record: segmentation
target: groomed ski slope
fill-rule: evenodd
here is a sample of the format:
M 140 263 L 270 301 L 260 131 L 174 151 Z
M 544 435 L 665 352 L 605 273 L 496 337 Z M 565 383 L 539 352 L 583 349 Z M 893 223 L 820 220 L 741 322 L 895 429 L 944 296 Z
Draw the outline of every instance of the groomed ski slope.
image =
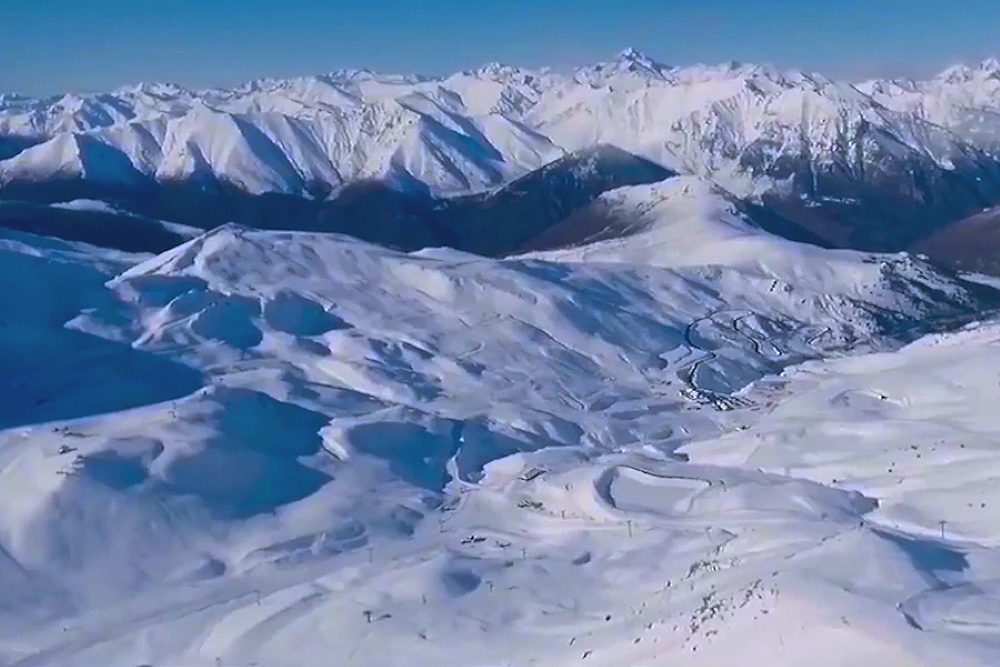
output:
M 947 336 L 922 334 L 988 317 L 1000 301 L 994 289 L 944 273 L 913 257 L 825 251 L 769 237 L 703 191 L 695 204 L 666 192 L 663 206 L 692 214 L 648 218 L 640 229 L 662 240 L 689 235 L 691 254 L 630 255 L 622 250 L 490 260 L 443 249 L 402 254 L 339 236 L 222 227 L 156 256 L 134 256 L 13 232 L 0 236 L 2 281 L 21 287 L 0 292 L 4 368 L 0 417 L 0 665 L 466 665 L 836 665 L 991 666 L 1000 663 L 1000 568 L 995 410 L 1000 327 L 987 322 Z M 746 236 L 755 253 L 726 253 L 722 224 Z

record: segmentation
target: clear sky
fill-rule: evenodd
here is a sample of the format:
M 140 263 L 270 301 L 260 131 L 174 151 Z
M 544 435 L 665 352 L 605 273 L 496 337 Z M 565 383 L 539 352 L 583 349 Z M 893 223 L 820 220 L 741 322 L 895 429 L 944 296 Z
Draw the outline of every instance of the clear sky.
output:
M 445 73 L 493 61 L 529 66 L 548 64 L 559 67 L 608 60 L 628 45 L 670 65 L 735 60 L 801 67 L 848 79 L 879 75 L 923 75 L 955 62 L 1000 54 L 1000 0 L 573 0 L 96 0 L 0 0 L 0 90 L 38 95 L 63 91 L 96 91 L 140 81 L 170 81 L 190 86 L 230 84 L 254 78 L 317 73 L 342 68 L 361 67 L 396 72 Z

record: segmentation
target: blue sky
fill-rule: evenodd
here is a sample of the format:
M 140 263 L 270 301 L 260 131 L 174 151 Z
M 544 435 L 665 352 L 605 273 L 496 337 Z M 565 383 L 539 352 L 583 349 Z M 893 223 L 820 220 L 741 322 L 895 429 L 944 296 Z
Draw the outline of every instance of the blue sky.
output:
M 352 67 L 435 74 L 470 68 L 491 60 L 530 66 L 549 64 L 560 67 L 608 59 L 628 45 L 670 64 L 735 60 L 801 67 L 850 78 L 887 74 L 925 75 L 958 61 L 1000 55 L 1000 0 L 615 0 L 242 0 L 0 0 L 0 90 L 35 94 L 103 90 L 138 81 L 172 81 L 191 86 L 228 84 L 265 76 L 292 76 Z

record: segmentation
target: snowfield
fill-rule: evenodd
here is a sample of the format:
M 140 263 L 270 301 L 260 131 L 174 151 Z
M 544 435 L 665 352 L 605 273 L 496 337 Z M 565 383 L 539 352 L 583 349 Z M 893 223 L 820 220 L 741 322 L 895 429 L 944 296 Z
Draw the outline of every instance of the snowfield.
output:
M 0 293 L 4 371 L 0 432 L 0 663 L 7 665 L 648 665 L 995 665 L 1000 659 L 997 457 L 993 443 L 998 327 L 980 321 L 1000 305 L 1000 293 L 910 257 L 826 250 L 770 236 L 704 182 L 684 177 L 663 185 L 626 187 L 607 194 L 595 206 L 647 202 L 635 228 L 621 238 L 497 261 L 442 248 L 406 254 L 336 235 L 220 227 L 156 256 L 132 255 L 15 232 L 2 232 L 0 271 L 11 288 Z

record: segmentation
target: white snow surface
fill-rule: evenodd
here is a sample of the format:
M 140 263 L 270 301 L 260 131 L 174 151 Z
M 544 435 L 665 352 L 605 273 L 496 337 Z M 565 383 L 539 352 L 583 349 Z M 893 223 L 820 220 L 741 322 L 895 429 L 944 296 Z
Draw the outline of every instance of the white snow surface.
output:
M 531 253 L 526 256 L 571 261 L 623 262 L 668 267 L 694 266 L 717 264 L 744 264 L 757 261 L 801 261 L 803 256 L 813 254 L 823 259 L 815 264 L 817 269 L 837 257 L 838 253 L 820 252 L 808 246 L 789 242 L 760 230 L 740 213 L 738 203 L 704 178 L 681 176 L 650 185 L 623 187 L 604 194 L 565 224 L 570 226 L 591 215 L 607 222 L 571 247 L 552 251 Z M 857 258 L 854 253 L 843 253 L 844 257 Z
M 0 230 L 0 437 L 0 665 L 438 666 L 562 665 L 989 666 L 1000 664 L 1000 537 L 996 410 L 1000 326 L 988 323 L 898 346 L 931 322 L 956 324 L 997 308 L 997 292 L 949 276 L 912 257 L 824 251 L 768 237 L 742 219 L 724 196 L 697 178 L 605 194 L 613 207 L 647 201 L 635 234 L 618 244 L 494 261 L 445 249 L 402 254 L 341 236 L 222 227 L 155 257 L 135 256 Z M 393 83 L 355 72 L 352 86 L 381 96 Z
M 315 197 L 359 179 L 382 178 L 394 183 L 420 183 L 439 193 L 465 192 L 495 187 L 572 151 L 607 142 L 682 172 L 710 178 L 741 197 L 781 187 L 747 168 L 744 157 L 759 168 L 788 155 L 807 154 L 813 163 L 876 161 L 880 154 L 907 153 L 946 167 L 969 153 L 969 145 L 990 156 L 1000 151 L 996 120 L 1000 109 L 1000 77 L 995 61 L 950 69 L 930 81 L 876 81 L 855 85 L 804 72 L 737 63 L 713 66 L 669 67 L 629 48 L 613 60 L 564 73 L 494 64 L 444 77 L 389 75 L 360 70 L 283 80 L 257 80 L 235 88 L 194 91 L 170 84 L 142 84 L 107 93 L 35 99 L 16 95 L 0 95 L 0 134 L 40 140 L 42 144 L 0 163 L 0 182 L 92 176 L 116 182 L 141 175 L 165 181 L 212 177 L 254 193 L 281 192 Z M 109 148 L 102 161 L 80 155 L 82 137 Z

